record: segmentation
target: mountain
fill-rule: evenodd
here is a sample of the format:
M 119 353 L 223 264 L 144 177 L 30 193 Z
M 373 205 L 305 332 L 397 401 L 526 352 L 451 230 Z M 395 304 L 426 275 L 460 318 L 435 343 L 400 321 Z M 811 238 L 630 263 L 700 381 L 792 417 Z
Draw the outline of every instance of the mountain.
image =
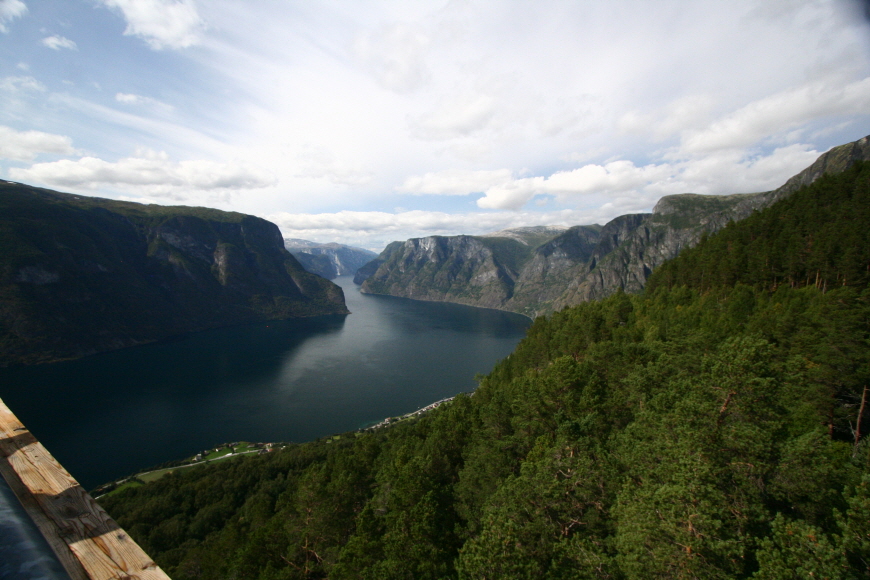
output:
M 460 395 L 430 411 L 377 428 L 336 435 L 276 451 L 182 470 L 99 499 L 102 505 L 174 580 L 241 579 L 583 579 L 772 580 L 806 578 L 857 580 L 870 578 L 870 348 L 870 227 L 870 163 L 856 163 L 846 171 L 825 175 L 742 221 L 731 223 L 657 269 L 641 294 L 619 292 L 536 319 L 515 351 L 482 378 L 474 394 Z M 641 216 L 600 235 L 598 244 L 616 244 Z
M 11 182 L 0 182 L 0 364 L 50 362 L 146 343 L 182 333 L 259 320 L 347 313 L 341 288 L 305 271 L 285 249 L 277 225 L 253 216 L 195 207 L 146 205 L 67 194 Z
M 393 247 L 389 256 L 380 255 L 378 265 L 368 264 L 367 276 L 358 275 L 364 292 L 393 295 L 426 300 L 440 300 L 514 311 L 533 317 L 554 312 L 568 306 L 605 297 L 617 291 L 640 292 L 654 269 L 686 248 L 695 246 L 703 236 L 716 232 L 732 221 L 738 221 L 788 196 L 798 189 L 812 183 L 825 173 L 834 174 L 844 171 L 856 161 L 870 159 L 870 138 L 866 137 L 855 142 L 836 147 L 822 155 L 808 168 L 791 178 L 780 188 L 769 192 L 716 196 L 712 195 L 682 194 L 663 197 L 649 214 L 622 215 L 603 226 L 576 226 L 546 240 L 544 236 L 516 251 L 517 239 L 501 232 L 481 237 L 466 236 L 421 238 L 406 241 L 398 253 Z M 484 245 L 482 239 L 501 240 L 501 251 Z
M 536 249 L 534 256 L 522 270 L 513 295 L 505 304 L 504 308 L 522 313 L 534 318 L 551 310 L 551 304 L 561 296 L 577 279 L 582 277 L 602 259 L 619 246 L 644 219 L 644 213 L 618 217 L 604 226 L 576 226 Z
M 365 265 L 365 273 L 375 269 L 373 273 L 363 280 L 361 287 L 363 292 L 399 296 L 422 300 L 447 301 L 492 308 L 503 308 L 514 294 L 514 287 L 524 266 L 532 258 L 537 247 L 559 234 L 564 229 L 551 227 L 536 227 L 507 230 L 483 236 L 432 236 L 390 244 L 374 263 Z M 597 226 L 589 226 L 588 235 L 597 236 Z M 356 279 L 361 279 L 364 273 L 361 269 Z
M 651 292 L 682 285 L 704 292 L 723 286 L 743 285 L 773 291 L 783 286 L 793 288 L 811 286 L 824 292 L 843 287 L 870 287 L 870 185 L 870 163 L 860 162 L 843 172 L 828 175 L 797 195 L 784 197 L 776 204 L 777 212 L 756 212 L 737 224 L 732 223 L 703 243 L 682 252 L 679 258 L 662 264 L 647 281 L 647 290 Z
M 526 246 L 534 248 L 549 241 L 555 237 L 565 232 L 568 228 L 564 226 L 531 226 L 529 227 L 523 227 L 507 229 L 483 235 L 480 237 L 493 238 L 507 238 L 512 239 Z
M 295 238 L 284 238 L 285 248 L 294 256 L 307 271 L 327 279 L 332 279 L 339 276 L 355 274 L 359 268 L 376 258 L 377 254 L 366 249 L 335 243 L 329 243 L 323 244 Z
M 392 254 L 403 246 L 403 242 L 395 241 L 387 245 L 383 251 L 374 259 L 360 267 L 355 274 L 353 280 L 355 284 L 360 285 L 368 278 L 375 273 L 382 264 L 392 256 Z
M 769 192 L 723 196 L 685 194 L 662 197 L 648 216 L 625 239 L 621 244 L 599 262 L 589 269 L 587 274 L 574 278 L 568 287 L 552 304 L 552 310 L 558 310 L 566 306 L 604 297 L 620 289 L 629 292 L 640 292 L 652 271 L 666 261 L 678 255 L 683 249 L 695 246 L 703 236 L 720 230 L 732 221 L 738 221 L 789 196 L 797 190 L 814 182 L 825 173 L 836 174 L 843 172 L 857 161 L 870 159 L 870 136 L 854 142 L 836 147 L 823 154 L 809 167 L 791 178 L 781 187 Z

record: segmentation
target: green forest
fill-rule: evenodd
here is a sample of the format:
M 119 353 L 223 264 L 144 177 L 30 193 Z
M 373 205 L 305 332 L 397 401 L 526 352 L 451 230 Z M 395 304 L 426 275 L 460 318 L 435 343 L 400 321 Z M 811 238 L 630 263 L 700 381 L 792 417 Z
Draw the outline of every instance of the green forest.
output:
M 177 472 L 157 481 L 100 499 L 105 508 L 175 580 L 194 579 L 648 579 L 653 578 L 870 579 L 870 394 L 870 164 L 859 163 L 840 175 L 826 176 L 775 205 L 725 229 L 655 271 L 643 295 L 618 294 L 537 319 L 516 351 L 480 380 L 477 390 L 416 419 L 386 428 L 290 446 L 283 451 Z

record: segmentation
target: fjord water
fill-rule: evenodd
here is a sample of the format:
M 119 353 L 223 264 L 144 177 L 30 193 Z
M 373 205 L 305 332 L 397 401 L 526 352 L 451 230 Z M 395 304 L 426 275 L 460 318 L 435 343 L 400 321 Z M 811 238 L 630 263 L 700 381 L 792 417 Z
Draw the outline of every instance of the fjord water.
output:
M 335 280 L 344 290 L 350 315 L 263 323 L 196 333 L 171 341 L 49 365 L 0 369 L 0 398 L 84 487 L 89 488 L 148 466 L 185 457 L 216 444 L 235 441 L 305 441 L 366 426 L 386 418 L 410 412 L 442 398 L 475 389 L 475 374 L 489 372 L 497 361 L 508 355 L 522 338 L 531 320 L 517 314 L 456 305 L 361 294 L 348 276 Z

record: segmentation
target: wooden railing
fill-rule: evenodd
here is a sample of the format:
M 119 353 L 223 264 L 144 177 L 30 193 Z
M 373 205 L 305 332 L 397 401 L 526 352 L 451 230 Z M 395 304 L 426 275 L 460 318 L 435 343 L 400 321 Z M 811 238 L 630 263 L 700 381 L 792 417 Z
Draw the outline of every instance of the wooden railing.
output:
M 72 580 L 169 580 L 169 578 L 48 452 L 0 400 L 0 473 L 43 535 Z

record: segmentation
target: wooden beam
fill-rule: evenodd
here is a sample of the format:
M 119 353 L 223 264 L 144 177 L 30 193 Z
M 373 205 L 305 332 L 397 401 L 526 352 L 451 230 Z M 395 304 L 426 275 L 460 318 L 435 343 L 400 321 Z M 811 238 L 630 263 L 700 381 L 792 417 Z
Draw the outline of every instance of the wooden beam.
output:
M 91 497 L 78 483 L 51 455 L 0 400 L 0 472 L 46 539 L 73 580 L 171 580 Z

